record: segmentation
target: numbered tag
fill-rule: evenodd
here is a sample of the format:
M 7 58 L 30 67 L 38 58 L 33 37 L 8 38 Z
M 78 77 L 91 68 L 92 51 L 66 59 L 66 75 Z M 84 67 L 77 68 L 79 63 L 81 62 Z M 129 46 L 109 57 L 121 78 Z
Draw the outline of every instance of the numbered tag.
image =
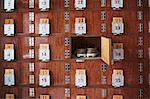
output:
M 14 20 L 12 19 L 5 19 L 4 30 L 4 35 L 9 36 L 13 36 L 14 34 Z
M 123 34 L 124 32 L 124 28 L 123 19 L 119 17 L 115 17 L 113 18 L 112 27 L 112 32 L 114 35 Z
M 113 60 L 116 61 L 123 60 L 124 58 L 124 54 L 123 43 L 114 43 L 113 46 Z
M 40 95 L 40 99 L 50 99 L 50 96 L 48 95 Z
M 50 34 L 50 28 L 49 19 L 40 19 L 39 30 L 39 34 L 42 36 L 46 36 Z
M 39 85 L 44 87 L 49 86 L 50 86 L 50 76 L 48 75 L 40 75 L 40 84 Z
M 77 98 L 75 99 L 86 99 L 86 96 L 81 95 L 79 95 L 75 97 Z
M 49 61 L 50 59 L 50 53 L 49 44 L 40 44 L 39 53 L 39 60 L 44 61 Z
M 86 86 L 86 75 L 85 70 L 81 70 L 80 69 L 76 70 L 75 81 L 75 85 L 78 87 L 82 87 Z
M 85 18 L 76 18 L 75 21 L 75 34 L 78 35 L 82 35 L 86 34 L 86 25 Z
M 123 0 L 111 0 L 112 4 L 111 2 L 111 5 L 113 9 L 118 9 L 123 8 Z
M 123 99 L 123 96 L 121 95 L 113 95 L 113 99 Z
M 113 70 L 112 79 L 112 86 L 117 87 L 125 86 L 124 85 L 124 81 L 123 70 Z
M 40 70 L 39 81 L 39 85 L 43 87 L 50 86 L 50 79 L 49 70 Z
M 9 61 L 13 61 L 14 59 L 14 44 L 5 44 L 4 55 L 4 60 Z
M 39 0 L 39 10 L 40 8 L 42 12 L 43 11 L 49 10 L 50 6 L 50 0 Z
M 86 0 L 75 0 L 75 6 L 76 10 L 84 10 L 82 9 L 86 8 Z
M 113 59 L 117 61 L 125 59 L 124 58 L 124 50 L 122 49 L 113 49 Z
M 7 12 L 12 12 L 10 11 L 14 10 L 14 6 L 15 0 L 4 0 L 4 8 L 6 11 Z
M 4 85 L 10 86 L 15 85 L 15 80 L 14 69 L 5 69 L 4 81 Z
M 6 94 L 5 97 L 5 99 L 15 99 L 15 95 L 13 94 Z

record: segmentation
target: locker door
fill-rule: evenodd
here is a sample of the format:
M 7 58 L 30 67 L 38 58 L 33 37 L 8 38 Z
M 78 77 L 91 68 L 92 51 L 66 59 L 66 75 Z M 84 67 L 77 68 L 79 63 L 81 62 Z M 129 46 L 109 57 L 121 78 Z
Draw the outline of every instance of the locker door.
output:
M 112 54 L 111 41 L 111 39 L 105 37 L 101 37 L 101 59 L 109 65 L 111 64 L 112 56 L 111 58 Z

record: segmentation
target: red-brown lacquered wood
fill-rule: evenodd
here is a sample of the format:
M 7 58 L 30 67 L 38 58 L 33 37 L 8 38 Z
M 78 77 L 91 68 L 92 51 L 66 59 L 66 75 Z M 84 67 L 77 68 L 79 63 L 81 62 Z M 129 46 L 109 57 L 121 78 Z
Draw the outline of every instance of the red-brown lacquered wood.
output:
M 4 98 L 6 93 L 14 93 L 17 99 L 30 99 L 29 94 L 29 88 L 34 86 L 35 90 L 35 98 L 39 98 L 40 94 L 49 94 L 52 99 L 67 99 L 65 96 L 65 87 L 69 87 L 71 90 L 71 97 L 68 99 L 76 99 L 76 95 L 86 95 L 88 99 L 102 99 L 101 93 L 101 89 L 106 88 L 107 90 L 107 95 L 106 99 L 112 99 L 114 94 L 122 94 L 124 97 L 124 99 L 139 99 L 138 92 L 140 88 L 144 89 L 144 95 L 143 99 L 148 99 L 150 94 L 149 90 L 148 81 L 149 66 L 148 51 L 148 47 L 150 47 L 150 37 L 148 31 L 148 22 L 150 19 L 150 14 L 149 12 L 150 8 L 147 7 L 148 3 L 148 0 L 144 0 L 143 6 L 138 8 L 137 5 L 137 0 L 124 0 L 124 8 L 119 11 L 113 11 L 111 8 L 111 0 L 107 0 L 107 4 L 105 8 L 100 8 L 100 0 L 87 0 L 87 6 L 86 10 L 82 11 L 75 11 L 74 4 L 74 0 L 70 0 L 70 7 L 67 9 L 70 13 L 70 21 L 66 22 L 69 23 L 71 28 L 69 33 L 64 33 L 64 23 L 65 25 L 64 14 L 66 8 L 64 8 L 64 0 L 51 0 L 51 9 L 47 12 L 41 12 L 38 8 L 38 0 L 35 0 L 35 9 L 28 9 L 28 0 L 16 0 L 16 8 L 14 12 L 10 13 L 6 13 L 3 9 L 3 0 L 1 0 L 0 3 L 0 67 L 0 98 Z M 106 75 L 107 77 L 107 85 L 101 85 L 101 78 L 102 74 L 101 66 L 103 63 L 103 61 L 99 59 L 91 60 L 87 60 L 83 63 L 76 63 L 74 59 L 64 59 L 64 52 L 66 48 L 71 50 L 72 46 L 64 47 L 64 38 L 67 37 L 71 38 L 76 37 L 74 33 L 74 25 L 76 17 L 85 17 L 87 25 L 87 35 L 84 37 L 99 37 L 104 36 L 112 38 L 112 42 L 121 42 L 124 44 L 125 56 L 125 60 L 113 64 L 107 67 Z M 125 33 L 121 36 L 116 36 L 112 35 L 111 30 L 112 32 L 111 25 L 113 17 L 118 17 L 116 16 L 123 17 L 124 22 L 125 26 Z M 113 88 L 111 85 L 112 73 L 113 69 L 123 69 L 124 73 L 125 81 L 125 86 L 120 88 Z M 38 34 L 38 26 L 40 18 L 49 18 L 51 26 L 51 32 L 50 36 L 46 37 L 40 37 Z M 75 70 L 80 69 L 86 69 L 87 79 L 87 87 L 79 89 L 75 87 Z M 51 49 L 51 61 L 46 63 L 39 61 L 38 56 L 38 50 L 40 44 L 49 44 Z M 51 86 L 46 88 L 39 87 L 39 73 L 40 69 L 49 69 L 51 76 Z M 3 60 L 4 44 L 11 43 L 15 44 L 15 61 L 11 62 L 7 62 Z M 7 68 L 12 68 L 15 70 L 16 80 L 16 85 L 11 87 L 4 86 L 4 70 Z M 15 20 L 15 37 L 8 37 L 4 36 L 4 20 L 7 18 L 11 18 Z M 29 29 L 28 12 L 33 10 L 35 13 L 35 34 L 29 34 Z M 65 85 L 65 75 L 67 75 L 64 68 L 65 63 L 70 63 L 71 69 L 70 73 L 71 81 L 70 85 Z M 35 48 L 35 59 L 24 59 L 23 56 L 27 54 L 30 48 Z M 28 42 L 28 38 L 31 36 L 35 37 L 35 47 L 29 47 Z M 28 79 L 30 74 L 36 74 L 35 75 L 35 84 L 30 86 Z M 28 63 L 35 62 L 35 73 L 30 73 L 29 70 Z M 138 33 L 137 28 L 139 22 L 142 22 L 144 25 L 144 30 L 142 33 Z M 103 22 L 107 23 L 107 33 L 101 33 L 101 27 L 100 27 Z M 142 21 L 137 20 L 137 11 L 143 11 L 144 16 Z M 144 59 L 138 59 L 138 49 L 144 49 Z M 144 39 L 144 46 L 138 46 L 138 37 L 143 35 Z M 143 61 L 144 65 L 144 72 L 140 73 L 138 69 L 138 63 Z M 101 15 L 100 11 L 104 11 L 105 9 L 107 17 L 105 21 L 101 21 Z M 139 76 L 141 73 L 144 77 L 144 84 L 140 85 L 138 83 Z M 95 43 L 99 42 L 93 41 Z

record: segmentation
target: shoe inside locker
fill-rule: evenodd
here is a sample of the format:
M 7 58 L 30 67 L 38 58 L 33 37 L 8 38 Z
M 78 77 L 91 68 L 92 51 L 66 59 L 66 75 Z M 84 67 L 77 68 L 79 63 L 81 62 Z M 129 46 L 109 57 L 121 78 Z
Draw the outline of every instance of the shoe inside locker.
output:
M 86 49 L 82 48 L 78 49 L 77 50 L 77 57 L 80 58 L 82 57 L 83 58 L 87 57 L 86 56 Z
M 97 56 L 98 56 L 99 52 L 97 49 L 98 48 L 90 47 L 88 48 L 87 49 L 87 55 L 85 55 L 89 58 L 93 58 Z

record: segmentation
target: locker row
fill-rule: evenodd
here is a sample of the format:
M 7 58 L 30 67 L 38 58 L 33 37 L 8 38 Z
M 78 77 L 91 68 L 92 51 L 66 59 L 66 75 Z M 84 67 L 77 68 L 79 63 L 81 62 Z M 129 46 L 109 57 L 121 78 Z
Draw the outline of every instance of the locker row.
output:
M 51 0 L 38 0 L 38 6 L 41 11 L 47 11 L 51 8 L 52 4 L 51 6 Z M 15 1 L 17 0 L 4 0 L 4 8 L 6 12 L 11 12 L 15 10 Z M 76 10 L 84 10 L 87 6 L 87 0 L 74 0 L 74 6 Z M 124 6 L 123 1 L 125 0 L 111 0 L 111 6 L 113 10 L 118 10 L 119 8 L 119 10 L 123 8 Z M 33 0 L 29 0 L 29 7 L 30 9 L 34 8 L 35 4 L 35 1 Z M 69 0 L 65 0 L 64 3 L 65 7 L 68 7 L 69 5 L 70 0 L 69 2 Z M 103 8 L 106 4 L 106 0 L 101 0 L 101 5 Z M 142 4 L 142 1 L 140 0 L 139 1 L 140 4 L 138 5 Z
M 30 87 L 32 88 L 24 88 L 22 93 L 23 95 L 22 97 L 24 98 L 31 99 L 33 98 L 40 99 L 40 97 L 45 96 L 45 98 L 44 99 L 49 96 L 50 99 L 67 99 L 65 98 L 78 99 L 75 97 L 81 97 L 81 96 L 85 98 L 83 99 L 97 99 L 101 98 L 118 99 L 124 99 L 128 98 L 126 99 L 139 98 L 143 98 L 144 95 L 145 97 L 145 92 L 144 94 L 143 89 L 139 89 L 137 88 L 131 91 L 131 88 L 126 89 L 122 89 L 127 91 L 124 92 L 126 92 L 125 94 L 121 92 L 122 93 L 118 92 L 122 90 L 117 90 L 118 94 L 116 93 L 110 92 L 113 91 L 111 90 L 116 91 L 112 89 L 105 89 L 101 88 L 103 89 L 99 88 L 101 89 L 98 88 L 94 90 L 93 88 L 89 88 L 84 92 L 81 90 L 77 90 L 73 88 L 74 89 L 66 88 L 60 88 L 50 89 L 46 89 L 46 91 L 41 90 L 44 88 L 34 88 Z M 11 95 L 15 97 L 15 99 L 18 99 L 19 95 L 21 97 L 20 95 L 16 93 L 11 91 L 6 91 L 8 92 L 3 93 L 3 97 L 6 97 L 6 95 Z M 95 95 L 91 95 L 89 94 L 94 94 L 95 93 Z M 80 91 L 81 93 L 77 92 Z M 93 91 L 96 91 L 96 94 L 95 92 Z M 59 94 L 61 95 L 58 95 Z
M 147 70 L 146 65 L 147 64 L 140 63 L 136 64 L 132 64 L 128 65 L 129 64 L 119 65 L 112 65 L 117 67 L 110 70 L 109 71 L 109 66 L 105 64 L 98 64 L 102 61 L 99 60 L 95 61 L 96 60 L 91 61 L 87 61 L 83 63 L 77 63 L 74 61 L 73 61 L 70 63 L 65 63 L 61 62 L 61 63 L 56 62 L 46 63 L 38 63 L 40 62 L 33 63 L 35 62 L 27 63 L 13 63 L 2 64 L 2 70 L 1 68 L 2 73 L 1 74 L 1 78 L 3 78 L 5 73 L 5 69 L 14 69 L 15 73 L 15 79 L 16 77 L 15 83 L 16 87 L 20 86 L 28 86 L 33 85 L 38 86 L 39 84 L 39 80 L 40 70 L 49 70 L 49 72 L 51 80 L 51 86 L 53 87 L 51 88 L 60 86 L 61 87 L 65 85 L 75 86 L 75 80 L 76 70 L 81 69 L 87 70 L 86 71 L 86 86 L 89 87 L 96 85 L 94 86 L 100 87 L 104 85 L 111 86 L 112 84 L 112 74 L 115 74 L 112 72 L 117 72 L 112 70 L 124 70 L 122 71 L 125 78 L 124 83 L 124 87 L 134 86 L 136 87 L 143 86 L 143 83 L 146 87 L 148 84 L 148 76 L 144 76 L 149 74 L 143 72 Z M 0 80 L 2 81 L 1 86 L 3 86 L 4 80 L 5 79 Z M 130 67 L 130 70 L 126 70 L 127 67 Z M 135 73 L 133 74 L 131 73 L 135 71 Z M 120 68 L 122 65 L 122 69 Z M 94 77 L 92 76 L 95 75 Z M 58 72 L 59 70 L 59 74 Z
M 39 60 L 44 61 L 42 62 L 46 62 L 50 60 L 50 50 L 49 46 L 50 48 L 49 44 L 40 44 L 39 49 Z M 15 59 L 15 48 L 14 44 L 5 44 L 4 55 L 4 60 L 7 61 L 14 61 Z M 29 51 L 27 55 L 23 55 L 24 58 L 26 59 L 30 58 L 28 59 L 33 59 L 35 57 L 35 53 L 33 52 L 35 52 L 33 48 L 31 49 L 29 49 Z
M 50 99 L 53 98 L 49 95 L 39 95 L 39 98 L 37 99 Z M 15 94 L 6 94 L 5 97 L 5 99 L 15 99 Z M 74 99 L 88 99 L 86 95 L 76 95 L 76 98 Z M 112 99 L 123 99 L 123 95 L 114 95 L 113 94 Z M 32 91 L 29 91 L 29 96 L 32 97 L 34 96 L 34 90 L 30 90 Z M 30 89 L 32 89 L 31 87 Z
M 8 37 L 7 41 L 2 41 L 5 42 L 2 46 L 3 47 L 1 51 L 3 56 L 3 60 L 8 61 L 12 61 L 20 59 L 38 59 L 44 62 L 51 61 L 49 60 L 62 59 L 66 58 L 73 59 L 96 59 L 101 57 L 102 59 L 109 64 L 112 62 L 117 62 L 124 60 L 126 55 L 125 54 L 126 49 L 125 51 L 126 46 L 123 45 L 125 44 L 118 42 L 112 42 L 110 38 L 103 39 L 101 39 L 106 37 L 80 37 L 64 38 L 64 44 L 60 43 L 57 47 L 55 47 L 53 43 L 49 43 L 49 41 L 51 41 L 54 39 L 47 41 L 43 41 L 43 39 L 40 39 L 32 37 L 22 38 L 23 41 L 20 42 L 20 44 L 25 44 L 25 46 L 21 45 L 19 45 L 16 43 L 17 39 L 16 40 L 10 39 L 10 41 Z M 137 55 L 139 59 L 140 59 L 144 58 L 147 52 L 148 51 L 144 51 L 144 49 L 138 49 L 137 51 Z M 143 39 L 138 38 L 138 43 L 136 43 L 140 46 L 142 46 L 144 42 Z M 71 46 L 71 49 L 64 50 L 65 46 L 66 48 L 67 46 Z M 54 42 L 63 42 L 63 38 L 59 41 L 55 39 Z M 60 52 L 54 50 L 55 48 L 58 48 Z M 16 48 L 23 49 L 25 50 L 23 51 L 19 50 Z M 107 48 L 106 49 L 102 46 L 106 46 L 107 44 Z M 110 42 L 107 42 L 106 44 L 106 40 L 110 40 Z M 104 55 L 107 51 L 107 55 L 105 57 Z M 37 45 L 34 44 L 37 43 Z M 105 58 L 105 59 L 103 58 L 104 56 Z M 12 41 L 13 43 L 10 42 Z M 107 56 L 107 60 L 106 58 Z
M 64 46 L 66 46 L 66 47 L 71 45 L 72 46 L 71 49 L 65 50 L 64 51 L 64 58 L 79 59 L 92 59 L 101 57 L 103 61 L 104 61 L 108 64 L 110 64 L 113 62 L 121 61 L 125 59 L 124 47 L 123 43 L 118 42 L 120 43 L 114 42 L 112 43 L 110 38 L 102 37 L 72 37 L 71 39 L 69 38 L 65 38 L 64 41 Z M 37 50 L 37 45 L 35 50 L 35 48 L 29 48 L 31 47 L 35 47 L 35 38 L 33 37 L 28 37 L 28 43 L 29 45 L 25 47 L 30 47 L 25 49 L 29 50 L 28 51 L 28 53 L 25 53 L 25 51 L 22 55 L 24 60 L 25 59 L 35 59 L 35 55 L 39 54 L 38 55 L 38 59 L 43 62 L 47 62 L 54 59 L 51 59 L 51 53 L 53 53 L 53 51 L 50 47 L 50 44 L 48 43 L 43 43 L 38 45 L 38 54 L 37 52 L 35 53 L 36 48 Z M 3 55 L 4 61 L 15 61 L 15 58 L 21 58 L 20 56 L 15 57 L 17 49 L 15 48 L 15 44 L 11 43 L 5 43 L 4 46 L 4 51 L 3 49 L 4 54 Z M 143 52 L 138 52 L 142 54 L 141 58 L 142 56 L 143 58 Z
M 79 18 L 75 18 L 75 34 L 79 36 L 79 35 L 83 35 L 87 34 L 87 28 L 86 19 L 83 17 L 77 17 Z M 112 26 L 112 34 L 116 35 L 120 35 L 124 33 L 124 27 L 123 18 L 121 17 L 113 17 Z M 38 28 L 39 26 L 38 34 L 41 36 L 48 36 L 50 33 L 50 23 L 48 18 L 41 18 L 39 22 Z M 5 19 L 4 26 L 4 35 L 9 36 L 14 36 L 16 31 L 15 30 L 16 26 L 15 28 L 15 20 L 13 19 Z M 33 34 L 35 31 L 35 24 L 32 23 L 34 20 L 34 14 L 35 13 L 31 12 L 29 14 L 29 21 L 32 22 L 29 25 L 29 34 Z M 139 24 L 139 32 L 142 32 L 143 30 L 143 25 L 141 24 Z M 100 28 L 103 30 L 105 30 L 106 33 L 106 25 L 104 25 Z
M 88 76 L 86 72 L 86 69 L 76 69 L 75 76 L 74 74 L 75 79 L 74 83 L 77 88 L 84 88 L 84 87 L 88 86 L 87 80 L 87 76 Z M 52 86 L 51 83 L 51 73 L 49 69 L 40 69 L 39 75 L 38 78 L 39 78 L 38 80 L 39 84 L 37 84 L 41 87 L 48 87 Z M 124 86 L 124 82 L 125 76 L 124 78 L 123 70 L 121 69 L 114 69 L 113 71 L 112 78 L 111 83 L 112 81 L 112 86 L 115 88 L 123 87 Z M 16 78 L 15 70 L 13 69 L 5 69 L 4 74 L 4 86 L 15 86 L 16 84 L 16 80 L 19 78 Z M 34 74 L 30 74 L 28 78 L 30 80 L 28 80 L 30 85 L 36 84 L 35 83 L 35 76 Z M 69 75 L 64 77 L 66 78 L 64 79 L 66 84 L 70 84 L 70 77 Z M 30 66 L 29 68 L 34 70 L 34 69 L 33 65 L 28 65 Z M 140 78 L 141 81 L 144 78 Z M 102 78 L 103 80 L 105 79 L 103 78 Z M 103 82 L 105 82 L 104 80 Z
M 28 18 L 29 22 L 25 24 L 30 24 L 26 28 L 24 32 L 26 32 L 30 34 L 35 34 L 35 32 L 41 36 L 47 36 L 51 34 L 51 27 L 53 27 L 51 23 L 49 18 L 46 17 L 40 18 L 37 20 L 35 21 L 39 22 L 35 24 L 34 22 L 35 20 L 35 13 L 33 12 L 29 12 L 28 14 Z M 78 36 L 82 35 L 86 35 L 90 29 L 86 28 L 91 24 L 87 24 L 89 20 L 88 20 L 84 17 L 77 17 L 76 16 L 75 21 L 73 26 L 74 28 L 72 32 Z M 125 30 L 128 30 L 125 27 L 129 26 L 124 22 L 124 18 L 122 17 L 117 17 L 117 16 L 112 18 L 111 29 L 110 33 L 111 32 L 114 35 L 122 35 L 126 33 Z M 18 28 L 20 27 L 18 26 L 16 26 L 17 20 L 10 18 L 8 19 L 4 19 L 3 34 L 7 36 L 14 36 L 18 31 L 15 29 Z M 137 11 L 137 20 L 140 21 L 137 25 L 137 32 L 141 33 L 142 32 L 144 31 L 144 23 L 140 22 L 143 20 L 144 16 L 144 15 L 143 11 Z M 105 21 L 101 23 L 100 28 L 101 30 L 97 32 L 99 33 L 99 32 L 103 33 L 107 32 L 108 25 L 105 23 L 106 19 L 106 11 L 101 11 L 101 21 Z M 64 32 L 66 32 L 66 33 L 70 31 L 70 26 L 67 22 L 64 26 Z M 68 13 L 70 12 L 65 12 L 64 15 L 65 21 L 69 21 L 70 14 Z M 149 34 L 150 32 L 150 22 L 149 20 L 146 24 L 148 32 Z M 60 29 L 63 27 L 59 28 Z M 97 29 L 96 27 L 95 30 Z
M 49 10 L 53 5 L 51 4 L 51 0 L 38 0 L 38 8 L 42 11 L 49 11 Z M 4 0 L 4 10 L 7 12 L 11 12 L 15 10 L 15 4 L 16 0 Z M 88 4 L 87 5 L 87 0 L 74 0 L 74 8 L 77 10 L 82 10 L 86 9 L 86 8 Z M 114 10 L 119 10 L 123 9 L 124 5 L 125 6 L 124 4 L 124 0 L 111 0 L 111 8 Z M 33 9 L 35 6 L 35 0 L 29 0 L 28 3 L 28 8 Z M 101 0 L 100 3 L 101 7 L 105 7 L 107 2 L 107 0 Z M 65 7 L 69 7 L 70 5 L 70 0 L 64 0 L 64 5 Z M 140 7 L 141 7 L 144 1 L 142 0 L 137 0 L 137 6 Z M 148 0 L 148 5 L 146 6 L 150 7 L 150 1 Z

